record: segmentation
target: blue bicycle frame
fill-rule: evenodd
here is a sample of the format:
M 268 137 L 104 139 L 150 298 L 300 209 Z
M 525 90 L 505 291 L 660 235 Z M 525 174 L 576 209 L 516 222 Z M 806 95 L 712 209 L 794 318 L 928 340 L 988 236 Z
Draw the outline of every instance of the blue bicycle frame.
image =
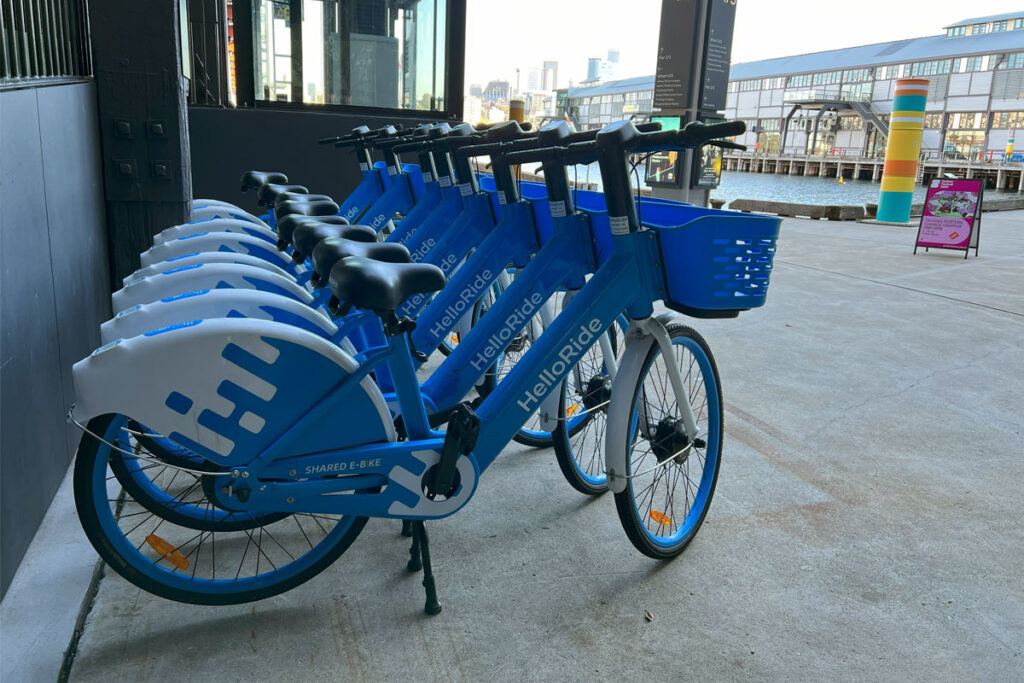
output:
M 437 462 L 444 438 L 430 429 L 405 335 L 392 336 L 387 347 L 370 355 L 355 373 L 345 379 L 296 424 L 241 470 L 250 471 L 262 484 L 242 506 L 247 510 L 296 509 L 304 512 L 434 520 L 455 513 L 473 496 L 481 473 L 495 460 L 509 440 L 625 308 L 632 317 L 649 317 L 653 301 L 662 296 L 657 242 L 649 232 L 636 232 L 613 237 L 615 251 L 477 410 L 482 427 L 474 451 L 457 462 L 459 489 L 448 499 L 432 501 L 422 491 L 422 480 L 429 467 Z M 296 445 L 311 453 L 310 430 L 323 429 L 324 420 L 345 413 L 346 397 L 358 389 L 358 382 L 385 361 L 393 372 L 408 442 L 376 444 L 296 456 Z M 473 346 L 470 336 L 482 340 L 485 348 L 501 348 L 524 316 L 533 315 L 524 309 L 543 304 L 531 278 L 520 276 L 467 337 L 465 347 Z M 344 478 L 299 481 L 319 472 L 344 472 Z M 377 486 L 386 486 L 380 493 L 359 492 Z

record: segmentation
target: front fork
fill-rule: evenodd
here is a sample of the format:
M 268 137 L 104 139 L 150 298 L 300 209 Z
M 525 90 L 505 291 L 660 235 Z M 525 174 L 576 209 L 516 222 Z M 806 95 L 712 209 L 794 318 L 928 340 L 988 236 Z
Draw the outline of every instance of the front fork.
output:
M 657 344 L 665 360 L 677 406 L 687 434 L 691 442 L 700 437 L 695 416 L 666 325 L 675 318 L 675 313 L 658 316 L 632 320 L 626 336 L 626 348 L 619 367 L 621 377 L 640 377 L 651 346 Z M 625 490 L 629 479 L 627 462 L 631 441 L 633 396 L 627 395 L 628 389 L 617 392 L 613 391 L 608 413 L 606 445 L 606 468 L 610 490 L 617 493 Z M 650 441 L 653 437 L 650 423 L 642 401 L 639 406 L 638 428 L 643 436 Z

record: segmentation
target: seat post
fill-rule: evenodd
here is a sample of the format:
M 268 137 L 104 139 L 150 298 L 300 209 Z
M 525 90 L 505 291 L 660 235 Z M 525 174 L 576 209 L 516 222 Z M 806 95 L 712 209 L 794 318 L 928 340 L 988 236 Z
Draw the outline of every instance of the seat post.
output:
M 415 327 L 415 323 L 407 319 L 398 319 L 392 310 L 381 315 L 385 333 L 388 337 L 388 342 L 391 353 L 388 363 L 407 436 L 411 440 L 431 438 L 432 433 L 424 404 L 407 334 Z

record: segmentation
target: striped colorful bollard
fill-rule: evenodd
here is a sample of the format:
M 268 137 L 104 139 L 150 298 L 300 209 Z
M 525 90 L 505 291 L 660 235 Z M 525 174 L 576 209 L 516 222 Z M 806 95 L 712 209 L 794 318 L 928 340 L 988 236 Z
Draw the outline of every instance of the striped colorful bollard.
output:
M 1009 163 L 1013 155 L 1014 151 L 1015 135 L 1015 131 L 1011 130 L 1009 138 L 1006 147 L 1004 157 L 1004 162 Z
M 877 221 L 901 223 L 909 222 L 924 125 L 925 110 L 929 81 L 925 79 L 897 79 L 890 123 L 877 214 Z

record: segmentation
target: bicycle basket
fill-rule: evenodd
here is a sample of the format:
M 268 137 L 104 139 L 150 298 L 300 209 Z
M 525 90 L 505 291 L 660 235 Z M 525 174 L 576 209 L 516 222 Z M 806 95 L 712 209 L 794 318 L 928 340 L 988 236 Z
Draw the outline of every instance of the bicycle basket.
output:
M 646 214 L 644 223 L 657 232 L 665 283 L 665 302 L 668 307 L 691 316 L 704 318 L 733 317 L 741 311 L 763 306 L 767 292 L 779 230 L 782 219 L 777 217 L 753 215 L 693 207 L 681 207 L 671 213 L 691 218 L 688 222 L 669 227 L 649 224 Z M 671 216 L 663 215 L 657 218 L 665 219 Z

